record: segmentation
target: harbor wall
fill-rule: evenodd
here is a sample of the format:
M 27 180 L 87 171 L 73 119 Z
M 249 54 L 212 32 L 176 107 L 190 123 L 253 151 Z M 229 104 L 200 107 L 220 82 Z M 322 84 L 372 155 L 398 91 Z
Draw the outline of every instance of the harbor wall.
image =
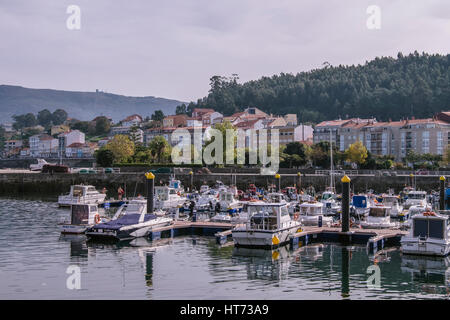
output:
M 64 194 L 68 192 L 71 185 L 80 183 L 94 185 L 99 190 L 106 186 L 108 192 L 108 197 L 116 197 L 119 185 L 125 189 L 127 196 L 145 195 L 146 191 L 145 176 L 141 173 L 78 174 L 20 173 L 1 173 L 0 178 L 0 196 L 7 196 L 43 195 L 43 196 Z M 212 186 L 218 179 L 229 186 L 235 179 L 238 189 L 245 190 L 252 183 L 259 187 L 267 187 L 267 185 L 277 183 L 274 177 L 251 174 L 240 174 L 236 175 L 224 174 L 193 174 L 194 185 L 197 189 L 204 183 Z M 390 188 L 394 188 L 395 192 L 399 192 L 407 185 L 410 178 L 406 176 L 388 177 L 362 176 L 350 176 L 352 193 L 365 192 L 370 189 L 380 193 L 385 192 Z M 305 175 L 301 177 L 301 188 L 313 186 L 317 192 L 322 191 L 330 184 L 330 176 Z M 439 190 L 439 177 L 433 176 L 416 176 L 416 187 L 425 191 Z M 294 186 L 298 180 L 297 175 L 281 175 L 281 187 Z M 156 174 L 155 186 L 167 184 L 170 174 Z M 181 180 L 185 188 L 190 186 L 190 175 L 177 175 L 176 178 Z M 341 192 L 340 178 L 336 177 L 335 183 L 337 192 Z

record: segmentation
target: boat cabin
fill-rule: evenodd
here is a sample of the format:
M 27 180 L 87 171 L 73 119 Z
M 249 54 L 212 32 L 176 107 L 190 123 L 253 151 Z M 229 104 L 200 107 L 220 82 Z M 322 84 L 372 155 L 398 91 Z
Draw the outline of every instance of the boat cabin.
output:
M 248 203 L 248 215 L 250 219 L 247 225 L 247 229 L 262 230 L 276 230 L 281 229 L 289 225 L 291 219 L 289 214 L 288 209 L 286 204 L 266 203 Z
M 75 204 L 71 206 L 71 225 L 91 225 L 95 224 L 95 215 L 98 214 L 98 206 L 96 205 L 80 204 Z
M 368 208 L 369 206 L 369 200 L 367 196 L 365 195 L 354 195 L 352 199 L 352 203 L 355 208 Z
M 412 236 L 421 240 L 425 240 L 429 238 L 442 240 L 443 239 L 448 239 L 449 228 L 448 216 L 440 215 L 428 211 L 421 214 L 418 214 L 412 217 Z
M 376 207 L 371 207 L 369 210 L 369 214 L 368 216 L 372 218 L 385 218 L 390 217 L 390 207 L 384 206 L 374 206 Z
M 174 195 L 178 195 L 178 193 L 176 189 L 170 187 L 164 186 L 157 186 L 153 189 L 155 189 L 155 194 L 158 200 L 162 201 L 166 201 L 170 199 L 170 197 Z
M 300 215 L 308 216 L 312 216 L 323 215 L 323 203 L 317 202 L 307 202 L 300 204 Z
M 74 197 L 81 197 L 89 195 L 95 195 L 99 194 L 99 193 L 94 186 L 88 185 L 73 185 L 72 187 L 71 185 L 70 195 Z

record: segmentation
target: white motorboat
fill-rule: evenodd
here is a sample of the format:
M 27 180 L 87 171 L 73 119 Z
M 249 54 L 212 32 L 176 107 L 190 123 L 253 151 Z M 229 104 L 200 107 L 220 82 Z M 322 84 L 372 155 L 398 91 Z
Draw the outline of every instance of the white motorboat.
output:
M 424 191 L 410 190 L 406 195 L 406 200 L 404 206 L 405 209 L 409 209 L 410 207 L 414 205 L 425 206 L 428 204 L 427 201 L 427 193 Z
M 231 223 L 232 222 L 231 218 L 232 219 L 231 215 L 226 212 L 219 212 L 212 217 L 210 219 L 211 222 L 227 223 Z
M 393 228 L 398 227 L 398 224 L 394 222 L 391 222 L 390 217 L 390 207 L 382 205 L 377 205 L 370 208 L 369 213 L 365 221 L 361 221 L 360 225 L 362 228 L 371 229 L 376 229 Z
M 156 227 L 168 225 L 172 223 L 174 219 L 167 217 L 163 217 L 147 213 L 147 200 L 143 199 L 134 199 L 129 201 L 129 203 L 122 205 L 118 210 L 111 221 L 97 224 L 86 231 L 86 235 L 91 239 L 110 240 L 129 240 L 135 238 L 148 236 L 152 229 Z
M 174 175 L 173 177 L 172 175 L 169 180 L 169 188 L 175 189 L 176 193 L 183 195 L 185 191 L 183 186 L 182 185 L 180 180 L 175 179 Z
M 200 194 L 202 194 L 207 193 L 210 189 L 211 188 L 207 185 L 203 184 L 200 188 L 200 192 L 199 190 Z
M 391 208 L 390 213 L 391 217 L 399 217 L 403 211 L 403 207 L 404 206 L 400 205 L 399 198 L 398 196 L 390 195 L 382 195 L 382 203 L 386 206 L 392 207 Z
M 225 212 L 231 215 L 241 212 L 243 206 L 240 202 L 240 201 L 236 199 L 235 194 L 233 191 L 220 191 L 218 197 L 218 201 L 215 206 L 216 212 Z
M 335 192 L 330 190 L 328 190 L 323 192 L 321 197 L 320 202 L 324 204 L 324 214 L 327 215 L 334 215 L 340 210 L 340 206 L 338 201 L 336 200 L 337 196 Z
M 181 207 L 187 200 L 187 198 L 180 195 L 180 191 L 175 188 L 170 187 L 166 186 L 154 186 L 155 193 L 155 197 L 154 208 L 156 209 L 167 210 Z
M 83 234 L 89 228 L 99 223 L 108 221 L 107 219 L 100 217 L 99 211 L 97 205 L 77 204 L 71 206 L 71 218 L 70 222 L 64 222 L 59 224 L 60 229 L 61 233 L 66 234 Z
M 307 226 L 318 226 L 321 218 L 322 220 L 322 225 L 331 226 L 333 219 L 332 217 L 328 217 L 324 216 L 324 204 L 320 202 L 314 201 L 309 202 L 305 202 L 299 205 L 299 216 L 294 217 L 304 225 Z
M 441 256 L 445 256 L 449 254 L 450 250 L 450 227 L 447 215 L 438 214 L 430 211 L 427 211 L 420 214 L 416 214 L 412 218 L 411 228 L 409 234 L 401 238 L 401 249 L 403 253 L 408 254 L 422 255 Z
M 239 247 L 264 248 L 274 248 L 288 243 L 290 236 L 296 233 L 300 227 L 300 222 L 291 219 L 286 204 L 276 203 L 248 202 L 248 219 L 246 224 L 236 226 L 232 231 L 233 240 L 235 245 Z
M 75 185 L 71 186 L 70 191 L 68 195 L 62 195 L 58 197 L 58 205 L 62 207 L 66 206 L 67 207 L 76 204 L 99 204 L 103 202 L 106 198 L 106 194 L 98 192 L 95 187 L 91 185 L 84 185 Z
M 368 196 L 366 195 L 354 195 L 352 198 L 352 210 L 354 211 L 354 215 L 361 219 L 363 217 L 364 217 L 368 216 L 370 209 L 371 205 L 371 201 L 370 201 Z

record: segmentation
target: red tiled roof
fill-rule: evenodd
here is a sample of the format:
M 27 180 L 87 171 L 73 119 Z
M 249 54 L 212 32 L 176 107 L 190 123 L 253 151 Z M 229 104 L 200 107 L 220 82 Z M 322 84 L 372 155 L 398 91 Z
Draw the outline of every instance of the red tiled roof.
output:
M 73 143 L 67 147 L 72 148 L 77 148 L 82 147 L 85 145 L 81 143 Z

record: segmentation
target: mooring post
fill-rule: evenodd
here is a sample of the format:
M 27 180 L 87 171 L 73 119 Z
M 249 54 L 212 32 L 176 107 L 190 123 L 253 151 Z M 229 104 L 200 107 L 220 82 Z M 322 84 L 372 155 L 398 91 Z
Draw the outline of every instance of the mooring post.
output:
M 445 210 L 445 180 L 446 180 L 444 176 L 441 176 L 440 179 L 440 197 L 439 195 L 440 210 Z
M 341 210 L 342 214 L 342 227 L 341 231 L 344 232 L 349 232 L 350 230 L 350 217 L 349 213 L 350 197 L 350 178 L 346 175 L 341 179 L 342 185 L 342 206 Z
M 191 171 L 189 172 L 190 178 L 190 191 L 192 194 L 193 190 L 193 171 Z
M 147 213 L 153 213 L 154 209 L 154 180 L 155 176 L 152 172 L 148 172 L 145 174 L 147 181 Z
M 280 183 L 281 178 L 280 174 L 277 173 L 275 176 L 275 179 L 278 180 L 277 187 L 277 192 L 281 192 Z
M 297 174 L 298 179 L 297 183 L 297 187 L 298 191 L 297 192 L 299 196 L 301 192 L 301 174 L 299 171 Z

